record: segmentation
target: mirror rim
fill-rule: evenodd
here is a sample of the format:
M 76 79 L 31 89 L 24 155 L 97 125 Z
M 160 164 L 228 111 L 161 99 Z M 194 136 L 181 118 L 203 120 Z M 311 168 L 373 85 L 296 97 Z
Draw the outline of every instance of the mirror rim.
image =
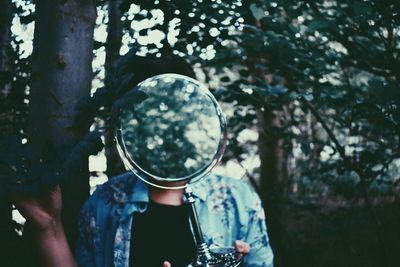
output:
M 220 161 L 224 153 L 227 141 L 227 125 L 226 118 L 218 102 L 207 87 L 202 83 L 190 77 L 184 75 L 173 73 L 164 73 L 166 74 L 161 74 L 150 77 L 137 84 L 134 88 L 125 93 L 121 98 L 128 94 L 150 80 L 159 79 L 166 76 L 174 78 L 189 80 L 191 82 L 199 85 L 199 89 L 211 100 L 218 116 L 220 124 L 220 131 L 221 131 L 217 149 L 212 160 L 207 164 L 201 167 L 193 173 L 182 177 L 160 177 L 151 173 L 143 168 L 132 159 L 126 148 L 122 135 L 122 129 L 120 123 L 120 116 L 117 116 L 118 125 L 114 131 L 114 135 L 117 149 L 126 169 L 127 169 L 133 173 L 144 182 L 152 186 L 164 189 L 183 189 L 186 185 L 180 183 L 185 182 L 194 183 L 200 180 L 210 172 Z M 117 115 L 121 114 L 122 106 L 117 109 Z

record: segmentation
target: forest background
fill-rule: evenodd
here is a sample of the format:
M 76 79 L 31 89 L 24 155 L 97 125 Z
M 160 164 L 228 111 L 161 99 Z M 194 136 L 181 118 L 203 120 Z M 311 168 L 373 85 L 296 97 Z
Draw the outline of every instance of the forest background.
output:
M 0 266 L 38 266 L 29 225 L 16 220 L 16 212 L 8 199 L 10 193 L 27 193 L 38 196 L 45 188 L 61 182 L 63 193 L 63 217 L 71 248 L 76 240 L 76 217 L 92 186 L 121 171 L 114 149 L 107 119 L 112 103 L 144 78 L 173 69 L 186 72 L 183 58 L 193 66 L 198 79 L 207 84 L 222 105 L 228 120 L 229 142 L 220 171 L 240 173 L 241 178 L 249 182 L 259 194 L 265 207 L 271 244 L 274 249 L 276 266 L 397 266 L 399 261 L 400 237 L 400 111 L 400 1 L 342 0 L 289 1 L 285 0 L 196 0 L 192 1 L 68 0 L 1 0 L 0 7 Z M 101 152 L 106 156 L 103 169 L 88 164 L 88 158 Z

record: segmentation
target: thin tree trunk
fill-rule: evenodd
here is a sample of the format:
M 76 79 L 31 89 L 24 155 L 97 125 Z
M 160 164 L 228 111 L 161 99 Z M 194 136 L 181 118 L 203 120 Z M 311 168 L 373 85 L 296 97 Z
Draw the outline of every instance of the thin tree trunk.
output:
M 282 221 L 282 214 L 281 210 L 284 191 L 284 187 L 287 183 L 287 161 L 288 153 L 285 152 L 282 147 L 282 141 L 277 134 L 274 128 L 279 127 L 279 118 L 272 110 L 268 110 L 265 106 L 264 110 L 260 110 L 257 114 L 259 125 L 259 155 L 261 163 L 260 166 L 260 185 L 264 207 L 268 218 L 267 223 L 268 230 L 272 245 L 277 250 L 278 255 L 282 245 L 280 241 L 282 238 L 282 232 L 283 228 Z M 278 263 L 279 258 L 277 258 L 275 263 Z
M 322 148 L 320 146 L 318 140 L 318 128 L 318 123 L 315 118 L 309 111 L 307 115 L 308 129 L 308 136 L 310 140 L 312 140 L 313 147 L 311 148 L 309 164 L 310 168 L 312 169 L 316 167 L 320 160 L 320 153 Z
M 108 0 L 108 24 L 106 45 L 106 49 L 105 72 L 105 83 L 107 84 L 112 78 L 113 67 L 112 63 L 118 58 L 122 40 L 122 33 L 121 12 L 120 7 L 122 0 Z
M 122 0 L 109 0 L 108 3 L 108 32 L 106 44 L 105 76 L 105 84 L 109 84 L 113 79 L 113 70 L 114 72 L 113 64 L 115 60 L 119 58 L 119 51 L 121 46 L 122 34 L 121 12 L 120 7 Z M 118 152 L 115 145 L 113 131 L 108 129 L 105 133 L 105 152 L 107 160 L 107 174 L 109 177 L 117 174 L 123 171 L 124 169 L 123 165 L 118 155 Z
M 36 2 L 36 14 L 32 61 L 33 61 L 32 81 L 30 93 L 29 112 L 29 124 L 28 131 L 29 141 L 38 153 L 50 142 L 59 151 L 64 151 L 61 157 L 65 157 L 74 146 L 89 129 L 78 129 L 73 126 L 76 112 L 76 105 L 80 99 L 89 96 L 92 81 L 93 35 L 96 16 L 96 9 L 94 0 L 70 0 L 66 1 L 58 0 L 42 0 Z M 82 204 L 89 194 L 89 185 L 87 164 L 85 164 L 78 177 L 70 177 L 65 185 L 62 185 L 63 193 L 63 216 L 65 228 L 70 242 L 73 245 L 76 238 L 77 228 L 76 221 Z
M 13 13 L 11 0 L 5 0 L 0 2 L 0 94 L 5 97 L 9 95 L 11 90 L 12 72 L 12 58 L 11 35 L 11 24 Z
M 13 114 L 9 106 L 12 105 L 9 97 L 11 92 L 12 86 L 13 53 L 11 45 L 11 24 L 13 15 L 12 4 L 11 0 L 0 1 L 0 102 L 4 105 L 1 109 L 1 124 L 0 139 L 14 132 L 13 125 Z M 16 250 L 16 242 L 19 240 L 14 228 L 12 217 L 12 208 L 11 203 L 4 198 L 0 198 L 0 257 L 2 266 L 12 266 L 12 263 L 15 263 Z
M 286 166 L 285 153 L 282 147 L 282 141 L 273 129 L 279 126 L 279 119 L 272 111 L 264 109 L 264 111 L 259 111 L 257 114 L 259 122 L 259 154 L 261 162 L 261 167 L 260 172 L 261 176 L 260 183 L 262 189 L 267 199 L 282 192 L 282 186 L 286 177 Z

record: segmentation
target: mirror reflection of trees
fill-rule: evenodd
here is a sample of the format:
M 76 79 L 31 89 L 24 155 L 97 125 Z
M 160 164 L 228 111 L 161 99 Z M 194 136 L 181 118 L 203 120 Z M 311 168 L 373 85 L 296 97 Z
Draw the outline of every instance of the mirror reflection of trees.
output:
M 188 176 L 209 166 L 213 160 L 218 149 L 221 137 L 220 114 L 217 113 L 216 105 L 208 93 L 206 88 L 199 83 L 183 76 L 171 75 L 167 74 L 148 79 L 133 90 L 144 92 L 147 97 L 144 101 L 137 102 L 134 96 L 139 94 L 132 93 L 123 98 L 120 113 L 120 126 L 125 147 L 131 159 L 145 171 L 156 176 L 166 178 L 176 178 Z

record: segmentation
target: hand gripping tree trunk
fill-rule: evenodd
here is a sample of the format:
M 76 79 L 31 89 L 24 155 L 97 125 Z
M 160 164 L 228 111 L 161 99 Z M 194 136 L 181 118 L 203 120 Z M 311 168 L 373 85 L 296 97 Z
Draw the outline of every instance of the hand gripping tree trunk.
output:
M 76 112 L 76 105 L 80 99 L 89 95 L 92 81 L 93 35 L 96 16 L 96 9 L 94 0 L 42 0 L 36 2 L 36 12 L 34 40 L 32 81 L 30 93 L 29 112 L 29 127 L 28 131 L 29 141 L 36 151 L 40 151 L 47 144 L 51 144 L 59 151 L 63 151 L 61 158 L 65 157 L 74 146 L 88 130 L 88 128 L 78 129 L 73 125 Z M 88 170 L 87 164 L 83 164 L 78 177 L 68 177 L 68 181 L 62 185 L 63 193 L 63 216 L 64 224 L 70 243 L 74 244 L 77 229 L 76 222 L 82 204 L 89 194 Z

